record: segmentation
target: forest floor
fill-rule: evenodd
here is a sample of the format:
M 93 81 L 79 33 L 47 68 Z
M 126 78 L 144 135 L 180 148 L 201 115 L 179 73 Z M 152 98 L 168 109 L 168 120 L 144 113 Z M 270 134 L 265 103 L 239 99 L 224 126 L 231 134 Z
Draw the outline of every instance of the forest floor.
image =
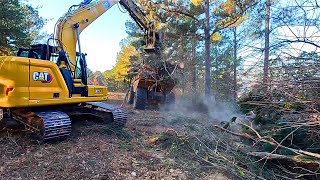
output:
M 211 168 L 206 168 L 188 159 L 180 159 L 174 150 L 174 142 L 168 146 L 164 146 L 159 143 L 161 138 L 160 134 L 167 133 L 171 131 L 178 136 L 179 130 L 173 120 L 169 123 L 168 119 L 176 119 L 176 112 L 168 112 L 160 110 L 148 110 L 140 111 L 134 110 L 129 106 L 124 107 L 128 112 L 128 122 L 125 128 L 121 130 L 95 122 L 83 120 L 79 121 L 73 121 L 73 131 L 71 137 L 64 141 L 52 144 L 38 144 L 37 141 L 33 140 L 27 132 L 23 131 L 2 130 L 0 136 L 0 179 L 122 179 L 211 179 L 221 180 L 228 179 L 234 179 L 227 176 L 223 173 Z M 120 105 L 122 102 L 121 93 L 111 96 L 109 103 Z

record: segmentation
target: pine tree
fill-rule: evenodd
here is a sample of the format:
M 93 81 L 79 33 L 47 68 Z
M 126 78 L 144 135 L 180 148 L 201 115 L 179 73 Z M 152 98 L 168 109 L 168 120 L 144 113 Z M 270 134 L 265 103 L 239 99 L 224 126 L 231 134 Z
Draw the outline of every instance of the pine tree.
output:
M 36 9 L 31 6 L 24 3 L 20 0 L 2 0 L 0 3 L 0 55 L 10 55 L 16 50 L 20 47 L 29 47 L 31 43 L 39 37 L 39 32 L 45 23 L 45 19 L 41 18 L 38 13 L 37 9 Z

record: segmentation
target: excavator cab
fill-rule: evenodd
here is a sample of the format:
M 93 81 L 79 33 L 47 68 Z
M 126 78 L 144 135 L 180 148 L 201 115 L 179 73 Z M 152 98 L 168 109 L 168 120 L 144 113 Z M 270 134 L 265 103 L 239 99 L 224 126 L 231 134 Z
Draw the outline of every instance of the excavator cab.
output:
M 82 53 L 76 52 L 76 64 L 70 64 L 66 52 L 62 51 L 55 53 L 57 47 L 44 44 L 39 44 L 35 45 L 32 45 L 30 49 L 22 48 L 18 50 L 17 56 L 31 58 L 41 60 L 46 60 L 54 62 L 58 66 L 61 73 L 69 91 L 69 97 L 71 98 L 73 94 L 78 94 L 84 97 L 88 97 L 88 92 L 87 87 L 88 83 L 87 78 L 88 78 L 87 71 L 87 65 L 85 57 L 87 55 Z M 70 66 L 75 66 L 75 71 L 71 70 Z
M 31 49 L 23 48 L 19 48 L 17 55 L 19 57 L 24 57 L 42 60 L 49 60 L 55 62 L 60 68 L 62 63 L 65 66 L 69 65 L 69 62 L 65 53 L 63 52 L 55 53 L 57 47 L 43 44 L 39 44 L 35 45 L 31 45 Z M 87 85 L 87 65 L 86 60 L 85 58 L 86 54 L 77 52 L 76 55 L 76 71 L 71 73 L 73 73 L 74 80 L 75 79 L 80 79 L 83 84 Z
M 88 85 L 88 80 L 87 82 L 88 75 L 86 59 L 86 54 L 77 52 L 76 55 L 76 64 L 75 79 L 81 79 L 81 80 L 84 85 Z
M 66 83 L 67 87 L 69 91 L 69 96 L 70 98 L 75 94 L 81 95 L 82 97 L 86 97 L 88 96 L 88 92 L 87 85 L 88 85 L 87 78 L 88 78 L 87 71 L 87 66 L 85 56 L 85 54 L 77 52 L 76 55 L 76 64 L 71 64 L 69 60 L 68 59 L 66 52 L 62 51 L 58 52 L 58 57 L 56 63 Z M 75 68 L 71 68 L 71 66 L 75 66 Z M 76 69 L 73 72 L 72 69 Z
M 56 47 L 44 44 L 38 44 L 34 45 L 31 45 L 31 48 L 29 49 L 23 48 L 19 48 L 18 53 L 17 51 L 17 56 L 22 57 L 26 57 L 30 58 L 46 60 L 50 60 L 52 54 L 56 48 Z

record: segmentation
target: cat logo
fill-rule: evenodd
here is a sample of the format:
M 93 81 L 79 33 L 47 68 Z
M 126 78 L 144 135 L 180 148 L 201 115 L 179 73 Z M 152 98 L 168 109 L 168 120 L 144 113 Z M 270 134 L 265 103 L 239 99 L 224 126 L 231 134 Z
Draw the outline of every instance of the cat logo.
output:
M 103 5 L 106 10 L 108 10 L 111 6 L 109 0 L 105 0 L 107 1 L 103 2 Z
M 53 79 L 52 75 L 50 73 L 46 72 L 33 72 L 33 80 L 35 81 L 39 81 L 43 83 L 51 83 Z

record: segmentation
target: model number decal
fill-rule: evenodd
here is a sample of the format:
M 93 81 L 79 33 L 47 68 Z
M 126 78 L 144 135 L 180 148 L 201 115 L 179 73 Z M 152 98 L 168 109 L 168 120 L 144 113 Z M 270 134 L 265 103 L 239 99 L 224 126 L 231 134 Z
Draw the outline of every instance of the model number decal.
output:
M 39 81 L 43 83 L 51 83 L 51 82 L 53 78 L 51 74 L 47 72 L 33 72 L 33 80 L 35 81 Z

